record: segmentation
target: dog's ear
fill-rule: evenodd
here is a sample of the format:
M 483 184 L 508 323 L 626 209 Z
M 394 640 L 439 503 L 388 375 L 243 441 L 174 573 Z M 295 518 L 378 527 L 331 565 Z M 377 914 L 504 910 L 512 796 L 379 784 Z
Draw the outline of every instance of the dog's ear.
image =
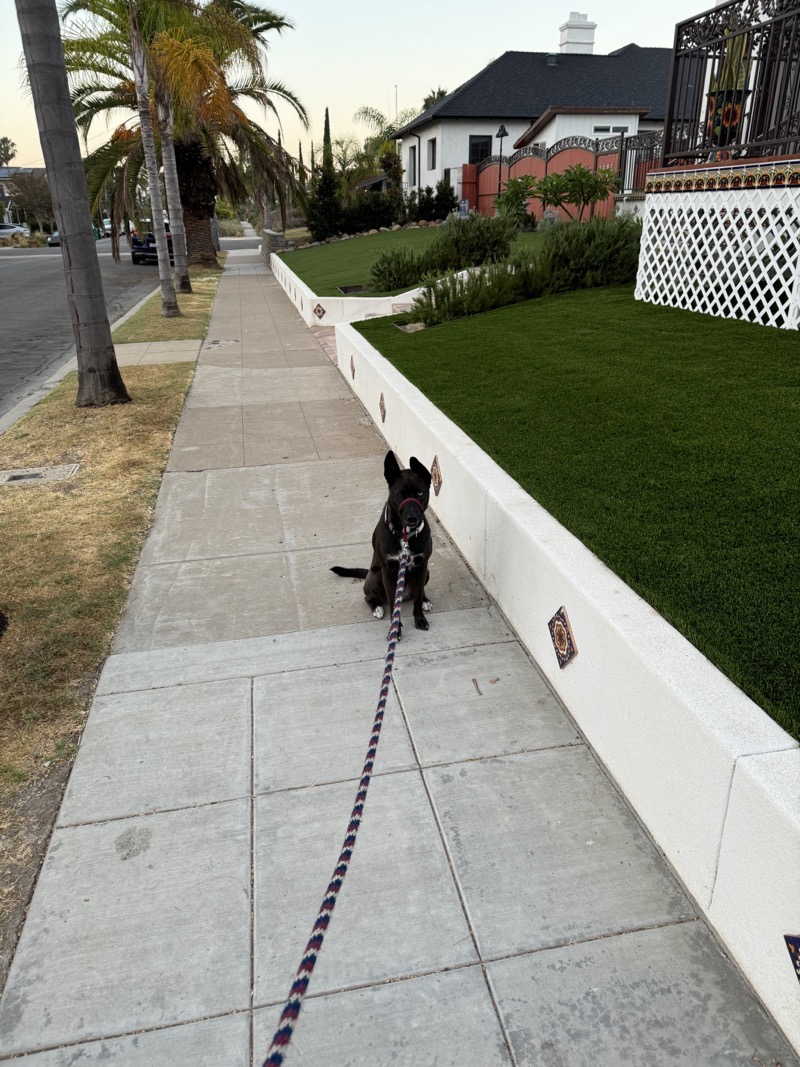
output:
M 410 460 L 410 469 L 422 479 L 427 487 L 430 487 L 432 480 L 432 475 L 417 458 L 412 456 Z
M 401 469 L 395 454 L 390 450 L 386 455 L 384 462 L 384 473 L 387 483 L 391 486 L 399 478 Z

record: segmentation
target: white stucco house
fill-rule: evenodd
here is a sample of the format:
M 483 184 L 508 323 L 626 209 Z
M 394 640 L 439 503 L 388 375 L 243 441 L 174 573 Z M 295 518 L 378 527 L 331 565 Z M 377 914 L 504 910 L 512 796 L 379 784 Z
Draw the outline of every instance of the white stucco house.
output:
M 432 186 L 444 178 L 460 194 L 461 165 L 479 163 L 495 154 L 507 155 L 534 144 L 549 148 L 558 141 L 574 136 L 606 138 L 622 133 L 630 136 L 663 128 L 672 48 L 642 48 L 632 43 L 607 55 L 594 55 L 595 24 L 584 14 L 573 12 L 560 28 L 561 38 L 558 52 L 507 52 L 398 131 L 407 189 Z

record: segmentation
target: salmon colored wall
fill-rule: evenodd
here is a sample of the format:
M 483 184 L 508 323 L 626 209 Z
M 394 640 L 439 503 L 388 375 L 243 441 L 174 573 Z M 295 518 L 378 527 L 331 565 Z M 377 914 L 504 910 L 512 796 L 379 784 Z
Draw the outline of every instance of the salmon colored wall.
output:
M 590 170 L 595 170 L 595 158 L 593 152 L 587 150 L 582 148 L 568 148 L 559 153 L 548 162 L 548 172 L 561 172 L 571 166 L 579 164 Z
M 510 167 L 510 177 L 531 176 L 538 179 L 548 173 L 559 173 L 571 166 L 579 164 L 591 170 L 595 170 L 595 158 L 592 152 L 579 148 L 569 148 L 559 153 L 548 162 L 537 156 L 523 156 Z M 462 189 L 474 189 L 474 201 L 470 196 L 470 208 L 476 207 L 482 214 L 494 215 L 494 201 L 497 195 L 498 179 L 498 164 L 492 164 L 478 172 L 477 165 L 464 166 L 462 173 Z M 618 153 L 601 154 L 597 159 L 597 168 L 606 167 L 616 170 L 618 166 Z M 595 206 L 593 214 L 597 216 L 610 217 L 614 212 L 614 198 L 610 196 L 606 201 Z M 530 210 L 538 222 L 543 214 L 539 201 L 531 201 Z M 504 184 L 509 176 L 509 168 L 503 163 L 501 180 Z M 570 217 L 562 210 L 558 212 L 565 221 Z M 463 192 L 463 196 L 468 197 L 468 192 Z
M 461 192 L 461 198 L 469 201 L 469 209 L 472 210 L 477 207 L 477 164 L 464 164 L 462 167 Z

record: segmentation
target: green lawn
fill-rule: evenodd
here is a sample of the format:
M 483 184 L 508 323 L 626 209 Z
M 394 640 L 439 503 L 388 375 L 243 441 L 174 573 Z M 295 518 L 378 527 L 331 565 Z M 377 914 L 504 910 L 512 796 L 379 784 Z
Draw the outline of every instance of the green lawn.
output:
M 338 286 L 368 284 L 371 265 L 381 252 L 394 247 L 407 247 L 418 253 L 426 250 L 439 228 L 422 228 L 417 229 L 394 231 L 296 250 L 283 255 L 283 260 L 289 268 L 319 296 L 340 296 Z M 520 246 L 537 246 L 541 236 L 535 233 L 520 235 L 517 240 Z
M 577 292 L 534 301 L 413 334 L 403 334 L 389 318 L 358 323 L 359 331 L 546 508 L 796 738 L 800 736 L 800 463 L 800 339 L 796 333 L 638 303 L 628 288 Z

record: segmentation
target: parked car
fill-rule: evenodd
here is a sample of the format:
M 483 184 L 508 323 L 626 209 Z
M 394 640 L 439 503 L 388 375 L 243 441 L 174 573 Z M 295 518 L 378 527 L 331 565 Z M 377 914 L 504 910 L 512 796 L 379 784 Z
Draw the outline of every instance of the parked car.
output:
M 8 222 L 0 222 L 0 238 L 11 237 L 17 235 L 25 237 L 30 237 L 30 229 L 27 224 L 23 224 Z
M 58 231 L 54 230 L 47 238 L 47 242 L 48 246 L 60 246 L 61 244 L 60 236 Z M 99 240 L 102 236 L 102 232 L 95 224 L 92 229 L 95 240 Z
M 103 227 L 103 231 L 100 236 L 107 237 L 111 237 L 112 229 L 112 224 L 110 219 L 104 218 L 102 221 Z
M 143 236 L 137 235 L 132 235 L 131 242 L 131 259 L 134 264 L 147 263 L 158 263 L 158 257 L 154 233 L 148 231 Z M 170 264 L 174 265 L 172 235 L 167 225 L 167 236 Z

